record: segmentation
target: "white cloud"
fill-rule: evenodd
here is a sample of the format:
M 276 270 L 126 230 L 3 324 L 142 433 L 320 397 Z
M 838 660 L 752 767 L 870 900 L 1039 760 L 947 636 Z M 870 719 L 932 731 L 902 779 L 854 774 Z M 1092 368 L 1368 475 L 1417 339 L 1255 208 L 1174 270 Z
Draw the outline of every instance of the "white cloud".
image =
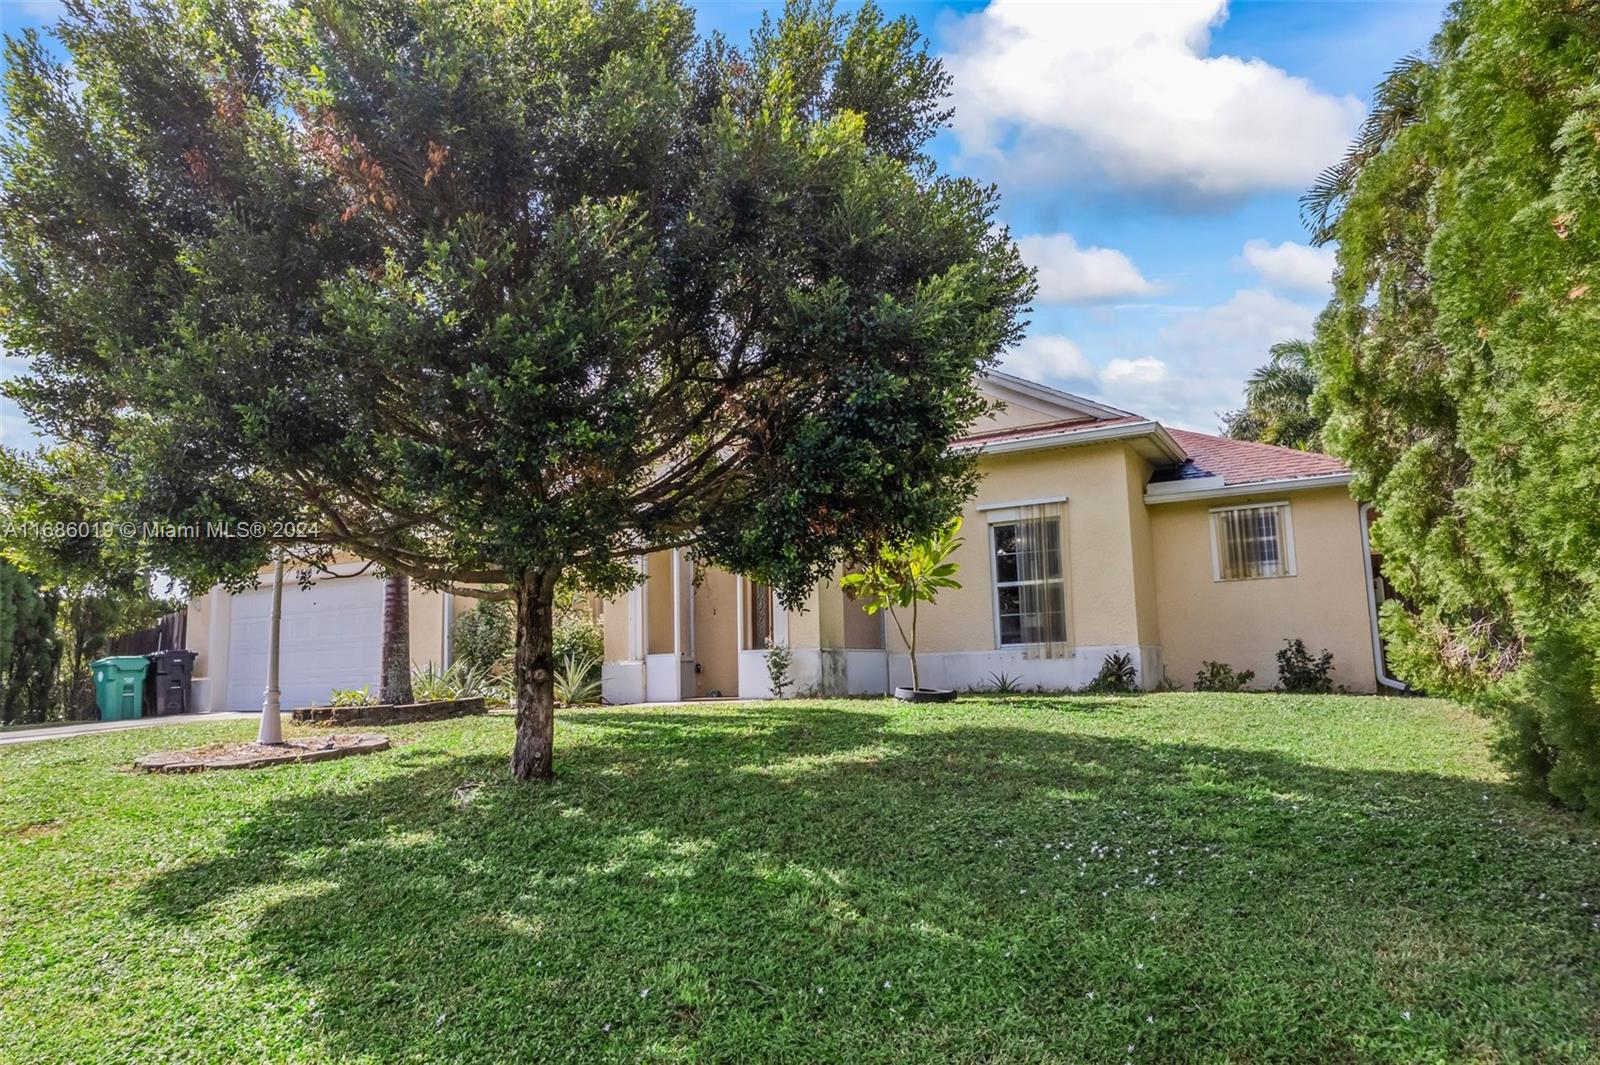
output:
M 1027 337 L 1004 357 L 1003 368 L 1008 372 L 1034 381 L 1075 382 L 1094 382 L 1099 372 L 1073 341 L 1060 335 L 1042 334 Z
M 1246 265 L 1255 271 L 1264 283 L 1280 288 L 1308 292 L 1326 292 L 1335 266 L 1336 248 L 1329 246 L 1315 247 L 1287 241 L 1274 246 L 1263 240 L 1253 238 L 1244 245 L 1241 256 Z
M 1056 4 L 995 0 L 982 10 L 955 21 L 948 36 L 954 43 L 944 60 L 955 79 L 955 132 L 964 161 L 1001 169 L 1012 180 L 1058 181 L 1074 170 L 1095 170 L 1122 184 L 1193 198 L 1227 198 L 1265 189 L 1301 189 L 1345 150 L 1364 112 L 1356 97 L 1330 95 L 1260 59 L 1208 55 L 1211 29 L 1226 18 L 1226 1 Z
M 1134 359 L 1117 358 L 1110 361 L 1100 376 L 1100 381 L 1107 387 L 1155 385 L 1167 378 L 1167 366 L 1162 360 L 1151 357 L 1142 357 Z
M 1081 248 L 1069 233 L 1020 237 L 1017 242 L 1024 260 L 1038 270 L 1039 302 L 1077 304 L 1101 302 L 1153 293 L 1156 289 L 1122 251 L 1099 247 Z
M 1266 359 L 1269 346 L 1284 339 L 1309 336 L 1318 308 L 1289 300 L 1263 289 L 1243 289 L 1221 303 L 1183 314 L 1159 331 L 1153 355 L 1136 351 L 1111 358 L 1099 367 L 1068 337 L 1055 334 L 1032 335 L 1004 359 L 1005 369 L 1021 376 L 1061 387 L 1158 420 L 1169 426 L 1216 433 L 1222 413 L 1241 405 L 1245 377 Z
M 1292 301 L 1263 289 L 1242 289 L 1224 302 L 1181 317 L 1162 329 L 1159 335 L 1165 350 L 1182 358 L 1185 364 L 1208 370 L 1223 369 L 1238 372 L 1241 376 L 1266 360 L 1268 347 L 1280 341 L 1310 336 L 1318 311 L 1316 307 Z

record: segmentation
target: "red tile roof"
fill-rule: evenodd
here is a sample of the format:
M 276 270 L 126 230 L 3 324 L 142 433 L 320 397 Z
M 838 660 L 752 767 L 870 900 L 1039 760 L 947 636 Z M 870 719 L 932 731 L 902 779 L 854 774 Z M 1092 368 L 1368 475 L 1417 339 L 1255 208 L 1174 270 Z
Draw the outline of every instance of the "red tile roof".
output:
M 1095 419 L 1072 419 L 992 430 L 968 435 L 954 440 L 953 446 L 974 446 L 997 442 L 1021 441 L 1119 425 L 1142 422 L 1147 419 L 1134 415 Z
M 1158 470 L 1152 478 L 1152 483 L 1218 476 L 1228 485 L 1345 473 L 1349 470 L 1337 459 L 1329 455 L 1252 442 L 1242 441 L 1179 429 L 1168 429 L 1169 433 L 1190 456 L 1188 461 L 1172 469 Z

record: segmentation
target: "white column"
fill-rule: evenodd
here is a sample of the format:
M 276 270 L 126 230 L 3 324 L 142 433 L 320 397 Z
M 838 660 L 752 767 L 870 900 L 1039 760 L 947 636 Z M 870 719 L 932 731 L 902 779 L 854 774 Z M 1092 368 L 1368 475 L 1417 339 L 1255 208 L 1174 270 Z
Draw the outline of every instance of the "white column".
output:
M 265 744 L 278 744 L 283 742 L 280 707 L 279 666 L 280 662 L 280 638 L 284 566 L 282 555 L 278 554 L 274 566 L 272 604 L 270 618 L 266 685 L 257 742 Z

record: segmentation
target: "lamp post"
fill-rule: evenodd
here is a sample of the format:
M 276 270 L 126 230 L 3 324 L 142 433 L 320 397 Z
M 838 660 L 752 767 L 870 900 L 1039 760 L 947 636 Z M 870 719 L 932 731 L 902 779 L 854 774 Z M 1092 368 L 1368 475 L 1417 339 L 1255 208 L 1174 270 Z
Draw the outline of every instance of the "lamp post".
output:
M 257 742 L 264 744 L 281 744 L 283 740 L 280 707 L 279 669 L 280 649 L 280 637 L 284 567 L 283 557 L 280 551 L 275 558 L 272 601 L 270 620 L 266 685 Z

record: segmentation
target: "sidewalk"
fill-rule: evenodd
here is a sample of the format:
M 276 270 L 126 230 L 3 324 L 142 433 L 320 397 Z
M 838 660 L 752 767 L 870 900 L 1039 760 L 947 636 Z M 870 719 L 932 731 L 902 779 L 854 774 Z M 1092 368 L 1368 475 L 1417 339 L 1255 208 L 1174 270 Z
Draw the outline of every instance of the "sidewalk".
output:
M 216 712 L 209 713 L 182 714 L 106 722 L 77 722 L 58 725 L 24 728 L 11 732 L 0 732 L 0 746 L 37 742 L 117 731 L 125 729 L 201 723 L 259 718 L 256 712 Z

